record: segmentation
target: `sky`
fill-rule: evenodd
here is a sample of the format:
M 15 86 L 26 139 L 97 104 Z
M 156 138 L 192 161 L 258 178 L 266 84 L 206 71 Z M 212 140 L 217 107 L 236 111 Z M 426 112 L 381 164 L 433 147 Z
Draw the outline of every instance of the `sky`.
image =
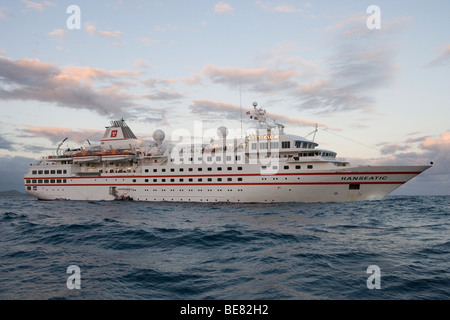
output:
M 255 124 L 245 114 L 254 101 L 285 126 L 288 133 L 307 137 L 318 123 L 315 141 L 323 148 L 337 152 L 339 157 L 356 164 L 383 165 L 424 165 L 433 160 L 433 167 L 398 189 L 395 194 L 418 195 L 450 195 L 450 4 L 448 0 L 410 1 L 295 1 L 291 0 L 157 1 L 76 1 L 17 0 L 0 2 L 0 191 L 15 189 L 24 192 L 23 175 L 34 160 L 54 152 L 63 138 L 69 138 L 63 147 L 75 147 L 100 140 L 104 130 L 111 120 L 124 118 L 138 137 L 149 141 L 155 129 L 163 129 L 168 138 L 179 128 L 193 132 L 200 123 L 203 130 L 226 126 L 232 134 Z M 205 133 L 203 138 L 209 141 L 210 135 Z

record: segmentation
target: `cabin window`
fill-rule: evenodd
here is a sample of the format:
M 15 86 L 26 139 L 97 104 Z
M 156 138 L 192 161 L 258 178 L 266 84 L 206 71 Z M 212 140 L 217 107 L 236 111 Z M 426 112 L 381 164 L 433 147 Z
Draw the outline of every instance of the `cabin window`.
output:
M 212 180 L 212 178 L 208 178 L 207 181 L 211 182 Z
M 242 181 L 242 177 L 241 179 L 239 176 L 238 181 Z
M 37 174 L 37 172 L 35 169 L 33 172 L 32 170 L 32 174 L 35 174 L 33 175 Z
M 221 161 L 221 157 L 219 156 L 217 156 L 216 159 L 216 161 Z
M 242 167 L 237 167 L 238 170 L 242 170 Z
M 261 142 L 260 145 L 260 149 L 265 149 L 263 150 L 268 149 L 268 142 Z
M 213 168 L 209 167 L 208 166 L 207 171 L 212 171 L 212 169 Z
M 222 167 L 217 167 L 217 171 L 222 171 Z
M 282 148 L 290 148 L 290 141 L 282 141 Z
M 44 171 L 40 170 L 39 169 L 38 174 L 43 174 L 43 172 Z
M 153 179 L 153 182 L 157 182 L 157 179 Z
M 257 143 L 252 143 L 251 145 L 251 149 L 254 150 L 258 149 L 257 148 Z
M 227 170 L 231 171 L 232 169 L 232 167 L 227 167 Z
M 222 181 L 222 178 L 217 178 L 217 181 L 220 182 Z
M 301 166 L 300 165 L 296 165 L 295 168 L 296 169 L 301 169 Z
M 198 171 L 202 171 L 202 168 L 200 167 L 199 166 Z
M 51 174 L 55 174 L 55 170 L 51 170 L 50 172 Z
M 227 181 L 232 181 L 232 178 L 227 178 Z
M 270 148 L 273 149 L 278 149 L 279 148 L 278 143 L 279 142 L 270 142 Z
M 313 169 L 313 165 L 307 165 L 307 169 Z
M 45 170 L 44 173 L 45 174 L 49 174 L 49 170 Z
M 173 172 L 176 170 L 173 168 L 171 168 L 170 171 Z
M 61 179 L 57 179 L 56 182 L 57 183 L 61 183 Z
M 174 182 L 176 180 L 172 178 L 171 180 L 170 178 L 170 182 Z
M 62 170 L 57 170 L 57 174 L 62 174 Z
M 360 190 L 360 184 L 349 184 L 349 190 Z
M 285 170 L 289 169 L 289 166 L 284 166 L 284 169 L 287 169 Z

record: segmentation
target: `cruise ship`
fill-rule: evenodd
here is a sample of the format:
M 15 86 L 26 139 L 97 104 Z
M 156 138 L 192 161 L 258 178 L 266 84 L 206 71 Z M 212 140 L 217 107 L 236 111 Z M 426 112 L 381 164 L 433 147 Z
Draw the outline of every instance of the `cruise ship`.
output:
M 265 110 L 253 103 L 253 110 L 246 112 L 256 125 L 242 137 L 229 139 L 227 127 L 217 128 L 217 138 L 205 143 L 195 143 L 189 138 L 182 141 L 165 141 L 165 134 L 161 129 L 153 132 L 153 141 L 143 141 L 137 138 L 123 119 L 114 121 L 106 129 L 100 145 L 61 150 L 62 143 L 57 147 L 56 154 L 43 157 L 29 167 L 29 171 L 23 176 L 26 192 L 41 200 L 84 200 L 95 201 L 118 200 L 186 202 L 276 203 L 283 202 L 333 202 L 379 200 L 432 166 L 353 166 L 348 162 L 338 159 L 336 152 L 323 149 L 313 140 L 285 133 L 283 125 L 268 117 Z

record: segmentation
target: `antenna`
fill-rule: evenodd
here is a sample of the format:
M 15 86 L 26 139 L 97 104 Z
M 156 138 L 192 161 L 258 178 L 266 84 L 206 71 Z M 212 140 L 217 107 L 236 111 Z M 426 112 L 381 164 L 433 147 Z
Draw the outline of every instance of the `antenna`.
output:
M 315 127 L 315 128 L 312 141 L 315 141 L 315 137 L 318 130 L 318 125 L 316 122 Z
M 312 134 L 313 134 L 312 142 L 313 141 L 315 141 L 315 137 L 317 132 L 318 132 L 318 125 L 316 122 L 315 126 L 315 130 L 306 135 L 305 138 Z
M 239 87 L 240 103 L 240 127 L 241 138 L 242 140 L 243 131 L 242 126 L 243 121 L 242 108 L 242 100 L 241 83 L 239 79 Z

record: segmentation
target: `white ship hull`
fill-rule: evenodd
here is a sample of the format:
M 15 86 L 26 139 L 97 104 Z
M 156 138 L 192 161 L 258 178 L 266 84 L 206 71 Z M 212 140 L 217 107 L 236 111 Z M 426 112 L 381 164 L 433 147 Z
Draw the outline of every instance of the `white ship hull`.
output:
M 100 176 L 75 177 L 67 176 L 63 178 L 67 183 L 41 184 L 25 183 L 25 187 L 30 187 L 29 193 L 41 200 L 54 200 L 58 199 L 75 200 L 107 201 L 125 198 L 140 201 L 201 202 L 232 202 L 249 203 L 256 202 L 260 203 L 281 202 L 336 202 L 351 201 L 380 200 L 393 191 L 428 168 L 428 166 L 373 167 L 369 166 L 330 171 L 302 172 L 280 172 L 275 174 L 265 175 L 258 172 L 252 172 L 235 174 L 217 173 L 198 175 L 181 174 L 176 175 L 114 174 L 104 174 Z M 189 183 L 189 177 L 194 181 Z
M 282 124 L 267 121 L 265 110 L 257 109 L 254 103 L 253 119 L 258 121 L 258 128 L 242 138 L 227 140 L 227 129 L 220 126 L 217 132 L 220 139 L 204 144 L 163 142 L 165 135 L 161 130 L 156 130 L 153 135 L 154 142 L 145 143 L 137 138 L 123 120 L 113 121 L 106 130 L 99 146 L 83 147 L 60 154 L 58 145 L 57 155 L 45 157 L 38 163 L 30 166 L 29 172 L 24 177 L 25 190 L 40 200 L 54 200 L 58 199 L 102 201 L 129 199 L 140 201 L 265 203 L 292 202 L 330 202 L 379 200 L 431 166 L 368 166 L 352 167 L 348 162 L 336 159 L 336 152 L 317 148 L 318 144 L 303 137 L 285 134 Z

